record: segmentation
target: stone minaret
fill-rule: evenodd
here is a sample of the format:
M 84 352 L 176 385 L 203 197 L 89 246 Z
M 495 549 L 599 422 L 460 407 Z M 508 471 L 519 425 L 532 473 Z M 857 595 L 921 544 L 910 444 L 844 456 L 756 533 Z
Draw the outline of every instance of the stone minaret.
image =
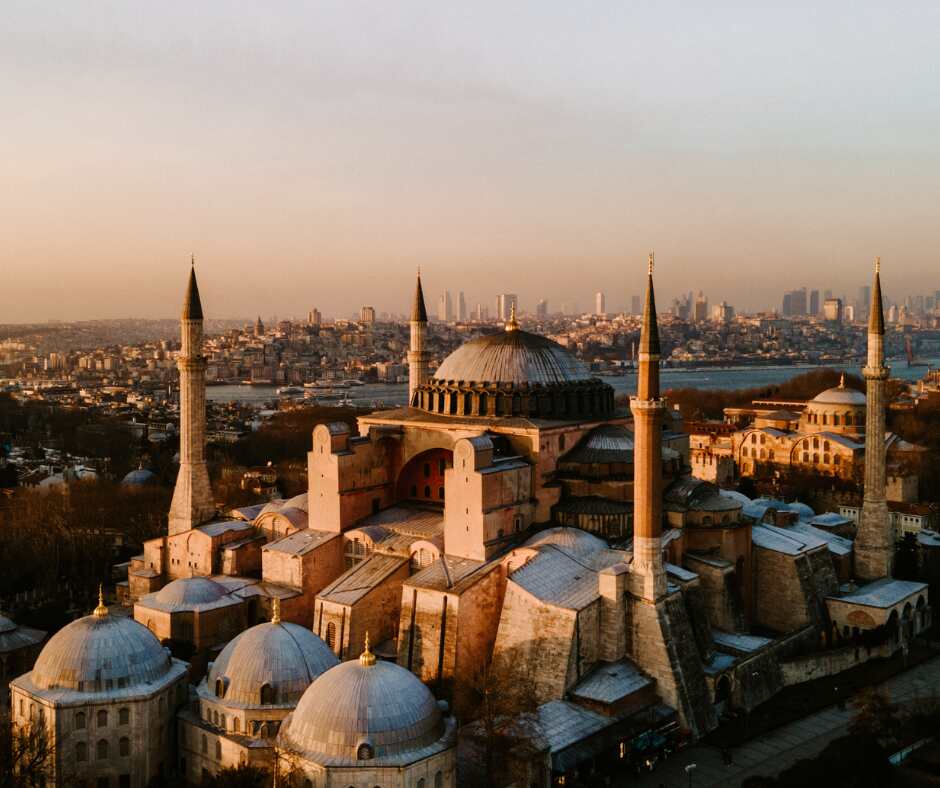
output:
M 415 392 L 418 387 L 427 381 L 429 374 L 429 354 L 424 348 L 425 333 L 428 321 L 419 270 L 417 277 L 417 281 L 412 312 L 410 320 L 410 347 L 408 355 L 409 371 L 409 405 L 413 404 Z
M 180 376 L 180 467 L 169 514 L 169 535 L 189 530 L 211 519 L 215 512 L 205 458 L 205 382 L 206 360 L 202 353 L 203 335 L 203 315 L 193 263 L 191 270 L 182 312 L 181 327 L 182 348 L 178 360 Z
M 867 364 L 863 371 L 866 382 L 866 420 L 864 500 L 855 543 L 855 572 L 858 578 L 866 581 L 891 576 L 894 558 L 894 538 L 886 502 L 885 435 L 885 384 L 889 371 L 884 362 L 884 325 L 880 276 L 880 258 L 876 258 L 868 332 L 868 349 Z
M 634 532 L 631 588 L 634 594 L 648 601 L 656 601 L 666 594 L 666 585 L 661 546 L 662 520 L 662 429 L 665 405 L 660 397 L 659 378 L 660 346 L 653 283 L 653 253 L 649 257 L 648 279 L 638 357 L 639 364 L 637 396 L 632 398 L 630 406 L 634 417 Z

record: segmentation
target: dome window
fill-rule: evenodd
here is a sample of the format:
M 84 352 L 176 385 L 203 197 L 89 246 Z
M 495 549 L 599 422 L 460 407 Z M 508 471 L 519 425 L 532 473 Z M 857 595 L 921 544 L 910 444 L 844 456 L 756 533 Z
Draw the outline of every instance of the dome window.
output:
M 357 760 L 371 760 L 374 756 L 374 750 L 371 744 L 367 743 L 363 743 L 359 745 L 357 752 Z
M 275 701 L 275 694 L 274 689 L 270 684 L 266 683 L 260 687 L 260 700 L 261 704 L 266 705 L 273 704 Z

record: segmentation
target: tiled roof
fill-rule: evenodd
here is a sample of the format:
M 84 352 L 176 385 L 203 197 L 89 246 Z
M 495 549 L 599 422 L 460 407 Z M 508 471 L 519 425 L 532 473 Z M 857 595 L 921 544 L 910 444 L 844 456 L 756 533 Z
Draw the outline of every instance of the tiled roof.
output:
M 606 704 L 613 704 L 636 692 L 653 685 L 652 679 L 645 675 L 629 660 L 625 659 L 614 663 L 603 663 L 594 669 L 571 690 L 571 694 L 577 697 Z
M 316 598 L 351 606 L 371 591 L 410 559 L 400 556 L 374 553 L 363 561 L 348 570 L 318 594 Z

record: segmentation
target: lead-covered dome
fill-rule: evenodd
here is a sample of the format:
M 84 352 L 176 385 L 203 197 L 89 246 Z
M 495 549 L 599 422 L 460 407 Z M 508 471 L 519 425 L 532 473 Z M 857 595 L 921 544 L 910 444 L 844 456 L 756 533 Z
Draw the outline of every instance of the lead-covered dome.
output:
M 311 631 L 296 624 L 272 621 L 257 625 L 241 633 L 228 643 L 214 662 L 207 678 L 207 691 L 229 704 L 242 704 L 248 706 L 271 705 L 295 705 L 312 682 L 323 673 L 338 664 L 338 659 L 325 643 Z
M 512 384 L 517 386 L 537 384 L 548 385 L 591 380 L 591 375 L 585 365 L 557 343 L 545 337 L 516 329 L 477 338 L 462 345 L 450 354 L 439 367 L 433 378 L 441 380 L 454 380 L 481 383 Z
M 433 376 L 416 390 L 411 404 L 426 411 L 455 416 L 517 416 L 547 419 L 577 419 L 609 416 L 613 411 L 613 388 L 593 377 L 587 367 L 559 344 L 545 337 L 520 330 L 512 319 L 505 331 L 471 340 L 453 351 L 443 362 Z
M 89 693 L 129 688 L 156 683 L 168 673 L 172 664 L 170 653 L 147 628 L 128 617 L 111 615 L 102 604 L 93 614 L 79 619 L 67 625 L 53 636 L 42 650 L 36 661 L 30 676 L 33 684 L 41 690 L 63 689 Z
M 206 577 L 198 577 L 181 578 L 170 582 L 154 595 L 154 599 L 164 605 L 184 608 L 215 604 L 227 596 L 228 592 L 222 585 Z
M 360 659 L 343 663 L 325 672 L 310 685 L 295 709 L 282 726 L 280 735 L 283 745 L 317 762 L 359 762 L 374 759 L 405 760 L 413 753 L 437 742 L 445 736 L 445 724 L 441 710 L 432 694 L 414 674 L 394 663 L 379 661 L 367 650 Z
M 854 389 L 846 388 L 841 384 L 838 386 L 825 390 L 810 401 L 815 404 L 830 405 L 845 405 L 863 407 L 867 404 L 865 394 Z

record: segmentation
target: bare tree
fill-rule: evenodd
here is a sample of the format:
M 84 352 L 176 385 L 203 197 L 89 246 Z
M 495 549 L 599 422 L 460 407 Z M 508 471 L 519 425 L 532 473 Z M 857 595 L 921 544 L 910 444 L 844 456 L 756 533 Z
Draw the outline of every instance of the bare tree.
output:
M 0 715 L 0 788 L 8 788 L 45 785 L 52 772 L 54 751 L 48 731 L 42 721 L 31 721 L 23 725 L 13 725 L 9 713 L 4 711 Z

